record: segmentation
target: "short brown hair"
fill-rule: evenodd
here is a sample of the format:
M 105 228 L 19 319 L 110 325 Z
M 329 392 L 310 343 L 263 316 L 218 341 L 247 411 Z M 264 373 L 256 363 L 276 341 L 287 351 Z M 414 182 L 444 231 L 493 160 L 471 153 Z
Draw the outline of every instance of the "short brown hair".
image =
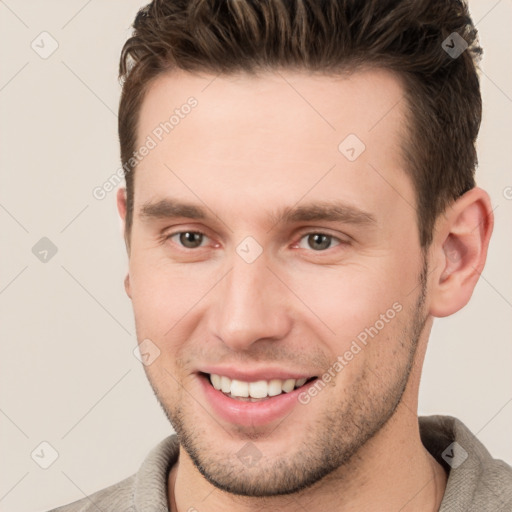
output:
M 478 43 L 477 34 L 464 1 L 459 0 L 154 0 L 137 13 L 132 36 L 126 42 L 121 53 L 119 74 L 123 87 L 119 108 L 119 138 L 127 191 L 126 241 L 129 241 L 133 212 L 134 165 L 127 165 L 136 150 L 138 119 L 142 102 L 151 81 L 163 73 L 177 69 L 224 74 L 292 69 L 335 75 L 362 67 L 384 68 L 397 73 L 403 80 L 408 108 L 409 136 L 402 147 L 407 170 L 415 187 L 417 202 L 417 219 L 421 246 L 425 249 L 431 244 L 436 217 L 454 200 L 475 186 L 474 174 L 477 163 L 475 143 L 481 120 L 482 106 L 477 68 L 482 51 Z M 456 41 L 469 45 L 457 58 L 449 54 L 443 41 L 448 41 L 448 47 L 453 47 Z

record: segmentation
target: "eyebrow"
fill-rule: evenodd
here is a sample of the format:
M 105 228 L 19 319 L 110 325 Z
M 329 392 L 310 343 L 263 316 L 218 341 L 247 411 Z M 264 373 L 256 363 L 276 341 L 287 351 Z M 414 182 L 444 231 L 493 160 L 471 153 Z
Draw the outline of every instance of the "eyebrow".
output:
M 369 226 L 378 224 L 375 215 L 348 204 L 340 202 L 315 202 L 299 206 L 288 206 L 269 214 L 268 219 L 274 225 L 280 223 L 291 223 L 313 221 L 327 221 Z M 207 219 L 215 217 L 208 214 L 206 209 L 200 206 L 170 198 L 166 198 L 155 202 L 147 202 L 140 207 L 139 215 L 143 220 L 150 219 L 170 219 L 174 218 Z

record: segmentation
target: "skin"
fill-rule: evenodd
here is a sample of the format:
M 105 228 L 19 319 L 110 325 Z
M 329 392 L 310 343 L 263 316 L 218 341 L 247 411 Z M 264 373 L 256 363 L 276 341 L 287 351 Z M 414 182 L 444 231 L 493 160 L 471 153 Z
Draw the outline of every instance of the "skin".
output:
M 138 341 L 150 338 L 162 354 L 145 369 L 154 392 L 181 440 L 179 459 L 169 475 L 170 510 L 227 511 L 324 511 L 336 503 L 336 510 L 423 511 L 438 510 L 446 484 L 446 473 L 421 444 L 417 416 L 418 389 L 424 356 L 434 317 L 451 316 L 468 302 L 484 265 L 494 219 L 488 194 L 477 187 L 466 193 L 437 218 L 433 242 L 424 255 L 419 243 L 414 188 L 405 171 L 400 146 L 406 135 L 404 92 L 399 78 L 385 70 L 369 69 L 337 77 L 285 71 L 252 77 L 200 75 L 181 72 L 160 76 L 149 88 L 141 109 L 138 144 L 191 95 L 199 104 L 139 163 L 135 174 L 134 219 L 128 241 L 129 271 L 124 286 L 133 303 Z M 200 365 L 237 363 L 258 369 L 270 364 L 310 375 L 321 375 L 346 351 L 359 333 L 371 326 L 397 302 L 403 307 L 324 389 L 306 405 L 297 404 L 289 415 L 262 427 L 233 425 L 216 416 L 205 396 L 195 373 Z M 277 222 L 268 216 L 283 207 L 339 201 L 374 215 L 375 224 L 326 221 Z M 206 208 L 212 218 L 198 219 L 142 216 L 143 206 L 171 197 Z M 337 148 L 349 133 L 357 134 L 367 149 L 352 163 Z M 249 235 L 261 246 L 263 253 L 250 265 L 236 253 L 236 247 Z M 246 467 L 236 454 L 249 440 L 263 456 L 254 467 Z M 192 248 L 183 237 L 168 235 L 188 231 L 205 233 Z M 317 233 L 332 235 L 320 249 L 308 235 Z M 124 221 L 126 210 L 125 190 L 118 191 L 118 210 Z

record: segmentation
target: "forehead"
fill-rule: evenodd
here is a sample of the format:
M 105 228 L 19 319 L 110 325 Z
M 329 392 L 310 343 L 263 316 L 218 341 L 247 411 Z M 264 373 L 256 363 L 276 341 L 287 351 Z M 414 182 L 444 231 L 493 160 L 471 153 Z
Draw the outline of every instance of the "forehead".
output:
M 378 199 L 396 200 L 398 194 L 412 199 L 410 182 L 404 170 L 401 146 L 404 140 L 406 103 L 402 83 L 396 75 L 381 69 L 370 69 L 334 76 L 292 71 L 274 71 L 255 76 L 244 74 L 230 76 L 173 72 L 160 76 L 148 89 L 140 111 L 137 148 L 143 146 L 149 137 L 156 145 L 139 163 L 135 176 L 136 201 L 154 200 L 166 187 L 170 192 L 180 189 L 183 196 L 193 197 L 189 192 L 216 193 L 233 204 L 263 197 L 283 202 L 283 191 L 291 201 L 314 191 L 345 196 L 348 201 L 357 205 L 365 195 L 367 204 Z

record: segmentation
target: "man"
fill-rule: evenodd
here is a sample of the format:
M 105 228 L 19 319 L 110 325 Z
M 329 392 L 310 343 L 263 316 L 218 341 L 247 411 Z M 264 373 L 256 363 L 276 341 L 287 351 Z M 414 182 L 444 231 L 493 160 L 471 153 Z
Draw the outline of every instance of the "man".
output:
M 482 114 L 477 67 L 480 50 L 466 6 L 459 1 L 252 0 L 156 0 L 139 12 L 121 57 L 120 74 L 124 81 L 119 113 L 119 131 L 126 186 L 116 197 L 130 260 L 125 289 L 133 304 L 138 337 L 149 382 L 176 432 L 153 449 L 137 474 L 58 511 L 345 511 L 512 511 L 512 468 L 492 457 L 461 421 L 451 417 L 417 417 L 417 404 L 421 369 L 434 317 L 453 315 L 467 304 L 483 268 L 494 221 L 489 195 L 475 185 L 476 139 Z

